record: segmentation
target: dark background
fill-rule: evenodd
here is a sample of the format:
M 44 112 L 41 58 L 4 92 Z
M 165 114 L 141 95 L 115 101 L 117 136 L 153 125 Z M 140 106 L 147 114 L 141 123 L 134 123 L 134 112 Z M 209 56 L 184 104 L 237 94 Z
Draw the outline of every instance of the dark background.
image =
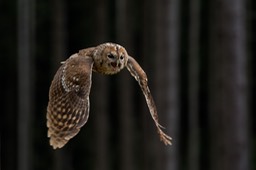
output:
M 28 0 L 8 1 L 0 1 L 1 63 L 1 102 L 3 110 L 1 112 L 1 169 L 8 170 L 18 169 L 25 170 L 63 169 L 68 170 L 83 169 L 112 170 L 116 169 L 129 170 L 248 170 L 256 168 L 256 89 L 255 61 L 256 55 L 256 1 L 252 0 L 100 0 L 76 0 L 72 1 L 50 0 Z M 61 62 L 80 49 L 98 45 L 105 42 L 116 42 L 125 47 L 130 55 L 138 61 L 148 75 L 150 88 L 158 108 L 160 123 L 166 127 L 165 131 L 173 138 L 173 146 L 166 146 L 160 141 L 143 96 L 137 83 L 126 70 L 112 76 L 105 76 L 93 73 L 92 91 L 90 96 L 91 106 L 89 120 L 76 137 L 70 140 L 63 149 L 53 150 L 47 137 L 46 118 L 46 110 L 50 83 Z

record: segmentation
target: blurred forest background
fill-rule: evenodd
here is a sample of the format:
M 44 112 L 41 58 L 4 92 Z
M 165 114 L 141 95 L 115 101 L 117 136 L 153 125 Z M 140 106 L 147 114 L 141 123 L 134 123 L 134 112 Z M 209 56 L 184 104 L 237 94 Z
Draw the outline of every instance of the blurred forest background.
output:
M 1 169 L 8 170 L 43 170 L 47 169 L 58 170 L 93 169 L 100 170 L 247 170 L 256 168 L 256 58 L 256 1 L 252 0 L 113 0 L 75 0 L 71 1 L 53 0 L 6 0 L 0 2 L 1 40 L 0 44 L 1 54 L 1 102 L 3 110 L 1 114 Z M 61 62 L 80 49 L 98 45 L 104 42 L 116 42 L 125 47 L 130 55 L 138 61 L 148 75 L 150 88 L 158 108 L 160 123 L 166 127 L 165 131 L 173 138 L 173 146 L 166 146 L 160 141 L 143 96 L 137 83 L 126 70 L 114 76 L 105 76 L 94 73 L 90 98 L 91 106 L 89 119 L 78 135 L 69 142 L 63 149 L 53 150 L 47 137 L 46 118 L 46 110 L 50 83 Z

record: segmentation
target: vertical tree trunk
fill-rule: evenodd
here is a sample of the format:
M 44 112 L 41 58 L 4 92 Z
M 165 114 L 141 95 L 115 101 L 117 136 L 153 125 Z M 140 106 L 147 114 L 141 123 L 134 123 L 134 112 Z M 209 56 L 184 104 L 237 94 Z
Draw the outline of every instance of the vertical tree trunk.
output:
M 33 103 L 33 96 L 34 84 L 33 80 L 34 80 L 33 76 L 34 70 L 33 66 L 34 64 L 32 58 L 33 54 L 34 34 L 34 16 L 35 18 L 34 9 L 34 0 L 19 0 L 18 3 L 18 64 L 18 131 L 18 169 L 23 170 L 27 170 L 31 169 L 31 161 L 32 145 L 31 138 L 32 140 L 31 131 L 31 124 L 33 108 L 34 104 Z
M 143 21 L 142 25 L 143 31 L 143 48 L 142 55 L 138 59 L 142 58 L 140 63 L 142 67 L 145 71 L 148 77 L 148 84 L 156 104 L 156 105 L 160 118 L 163 113 L 160 114 L 161 110 L 159 103 L 161 103 L 161 97 L 163 96 L 158 96 L 158 88 L 156 83 L 157 77 L 156 73 L 157 67 L 155 58 L 160 57 L 160 55 L 156 55 L 157 50 L 156 47 L 156 39 L 157 37 L 156 32 L 156 28 L 160 25 L 157 25 L 156 10 L 156 5 L 161 1 L 149 0 L 145 0 L 143 6 Z M 148 170 L 159 169 L 161 154 L 159 151 L 158 143 L 160 146 L 158 135 L 155 128 L 145 101 L 144 97 L 140 97 L 140 101 L 142 105 L 142 113 L 143 131 L 141 132 L 144 136 L 143 137 L 143 141 L 142 146 L 143 150 L 143 169 Z M 163 116 L 160 120 L 162 120 Z
M 256 51 L 254 50 L 256 46 L 256 31 L 255 33 L 256 27 L 256 19 L 255 15 L 256 11 L 256 1 L 252 0 L 249 0 L 248 4 L 247 17 L 248 15 L 247 22 L 248 34 L 247 33 L 248 41 L 248 46 L 249 44 L 248 53 L 249 59 L 248 64 L 249 62 L 250 77 L 249 81 L 251 86 L 247 89 L 251 89 L 248 92 L 250 100 L 249 102 L 250 104 L 250 114 L 249 118 L 251 127 L 250 132 L 253 132 L 249 135 L 250 141 L 253 141 L 256 137 L 256 88 L 256 69 L 255 65 L 256 61 Z M 255 165 L 256 160 L 255 153 L 256 147 L 255 143 L 250 145 L 252 151 L 250 151 L 251 157 L 253 157 L 254 158 L 250 161 L 254 163 L 253 164 L 252 167 L 256 168 L 256 163 Z
M 190 24 L 189 31 L 190 29 L 189 36 L 189 67 L 188 72 L 189 84 L 188 88 L 189 96 L 189 109 L 188 107 L 189 113 L 189 123 L 188 127 L 189 131 L 188 152 L 188 168 L 191 170 L 198 170 L 199 168 L 199 156 L 200 150 L 199 145 L 200 147 L 199 132 L 199 107 L 198 109 L 199 103 L 199 45 L 200 33 L 199 35 L 200 29 L 199 31 L 200 25 L 200 1 L 198 0 L 192 0 L 190 3 Z
M 157 74 L 158 80 L 157 78 L 158 85 L 157 87 L 161 98 L 159 106 L 161 111 L 160 118 L 164 116 L 166 121 L 162 123 L 166 124 L 166 130 L 173 139 L 173 145 L 163 149 L 166 153 L 165 164 L 165 169 L 170 169 L 175 170 L 179 169 L 179 132 L 180 110 L 179 97 L 180 83 L 179 52 L 180 48 L 179 35 L 180 20 L 179 16 L 180 2 L 179 0 L 170 0 L 163 2 L 159 2 L 157 11 L 158 15 L 157 22 L 157 42 L 156 46 L 157 48 L 156 57 L 158 61 Z
M 210 144 L 211 152 L 210 165 L 211 169 L 216 170 L 224 169 L 227 170 L 240 170 L 249 169 L 248 162 L 248 129 L 247 90 L 246 60 L 247 58 L 246 52 L 245 17 L 245 1 L 241 0 L 212 0 L 211 5 L 212 9 L 211 13 L 210 44 L 210 49 L 209 53 L 210 57 L 209 63 L 210 69 L 209 78 L 210 84 L 209 100 L 210 126 Z
M 68 56 L 67 51 L 67 43 L 66 38 L 67 34 L 66 15 L 66 2 L 64 1 L 58 0 L 54 0 L 52 3 L 52 16 L 54 16 L 52 22 L 52 39 L 53 57 L 51 61 L 51 65 L 54 71 L 52 72 L 55 72 L 60 65 L 60 62 L 65 60 Z M 72 163 L 68 152 L 65 147 L 60 150 L 58 150 L 54 151 L 54 169 L 59 170 L 63 169 L 70 170 L 72 169 Z
M 59 67 L 61 61 L 65 60 L 68 56 L 67 51 L 67 15 L 66 17 L 67 12 L 66 7 L 66 3 L 65 1 L 57 0 L 53 0 L 52 5 L 52 15 L 54 16 L 53 19 L 52 35 L 53 49 L 53 60 L 51 61 L 53 64 L 54 69 L 55 71 L 57 67 Z
M 107 77 L 106 77 L 99 75 L 94 74 L 93 77 L 93 89 L 94 89 L 91 96 L 91 107 L 95 109 L 91 109 L 91 113 L 90 114 L 94 116 L 95 122 L 94 138 L 96 147 L 95 152 L 95 160 L 94 169 L 98 170 L 96 169 L 106 170 L 110 169 L 110 163 L 111 159 L 110 155 L 111 151 L 109 151 L 110 144 L 109 141 L 110 132 L 109 115 L 111 114 L 109 111 L 108 102 L 107 102 L 109 97 L 108 90 L 109 87 Z
M 155 31 L 151 31 L 155 34 L 155 51 L 154 55 L 155 67 L 154 75 L 155 83 L 153 88 L 155 88 L 155 100 L 159 116 L 160 124 L 164 126 L 169 128 L 173 125 L 166 121 L 163 121 L 167 119 L 166 115 L 168 115 L 168 106 L 166 105 L 168 101 L 167 93 L 168 89 L 167 86 L 169 79 L 167 71 L 168 71 L 167 67 L 169 67 L 167 62 L 169 61 L 169 54 L 167 48 L 170 48 L 171 45 L 167 41 L 166 35 L 169 30 L 169 26 L 167 22 L 169 16 L 166 15 L 170 1 L 166 2 L 160 1 L 155 1 L 155 13 L 154 20 L 155 24 L 153 24 Z M 168 149 L 163 146 L 161 147 L 159 146 L 164 144 L 160 143 L 158 139 L 154 141 L 155 161 L 156 166 L 151 169 L 165 169 L 166 162 L 164 162 L 163 156 L 166 151 L 160 149 Z M 170 131 L 165 130 L 167 134 L 173 137 Z
M 136 134 L 133 128 L 133 123 L 132 114 L 134 111 L 133 109 L 135 104 L 132 98 L 133 90 L 132 85 L 132 80 L 133 80 L 127 71 L 126 72 L 122 72 L 118 78 L 118 91 L 120 91 L 118 94 L 119 107 L 118 114 L 120 114 L 120 142 L 119 146 L 120 150 L 120 169 L 127 170 L 134 169 L 134 146 L 133 141 Z M 130 13 L 130 1 L 124 0 L 118 0 L 116 6 L 116 17 L 117 42 L 121 44 L 125 47 L 129 55 L 129 50 L 131 46 L 131 26 L 132 24 L 129 19 L 130 15 L 132 18 L 132 13 Z
M 110 131 L 110 126 L 109 122 L 111 113 L 109 111 L 109 105 L 108 101 L 109 97 L 109 85 L 108 81 L 109 77 L 100 75 L 93 73 L 93 77 L 91 97 L 91 108 L 90 115 L 94 115 L 95 121 L 94 134 L 95 134 L 94 138 L 96 147 L 95 154 L 95 162 L 94 169 L 106 170 L 110 169 L 110 164 L 111 158 L 109 154 L 112 152 L 109 149 L 110 145 L 109 141 Z M 108 20 L 108 9 L 106 1 L 102 0 L 96 0 L 94 6 L 96 10 L 94 14 L 95 20 L 95 24 L 94 26 L 95 30 L 94 35 L 95 33 L 95 38 L 93 41 L 97 44 L 105 42 L 108 37 L 108 27 L 109 29 Z

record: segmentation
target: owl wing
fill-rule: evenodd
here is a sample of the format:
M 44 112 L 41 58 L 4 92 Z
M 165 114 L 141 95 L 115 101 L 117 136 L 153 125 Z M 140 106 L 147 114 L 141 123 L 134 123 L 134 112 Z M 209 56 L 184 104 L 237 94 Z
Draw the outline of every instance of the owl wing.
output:
M 161 128 L 164 128 L 159 124 L 158 120 L 158 116 L 156 106 L 152 96 L 149 89 L 147 82 L 147 75 L 136 61 L 135 59 L 130 56 L 128 57 L 127 68 L 132 76 L 137 80 L 145 97 L 150 113 L 154 121 L 157 128 L 158 134 L 159 132 L 160 140 L 162 141 L 167 145 L 171 145 L 171 137 L 164 133 Z
M 89 115 L 89 95 L 91 87 L 91 79 L 93 62 L 92 58 L 84 55 L 74 54 L 62 64 L 55 75 L 50 87 L 49 96 L 49 100 L 47 110 L 47 118 L 48 136 L 50 139 L 50 145 L 52 145 L 54 149 L 63 147 L 65 144 L 79 132 L 81 127 L 86 123 Z

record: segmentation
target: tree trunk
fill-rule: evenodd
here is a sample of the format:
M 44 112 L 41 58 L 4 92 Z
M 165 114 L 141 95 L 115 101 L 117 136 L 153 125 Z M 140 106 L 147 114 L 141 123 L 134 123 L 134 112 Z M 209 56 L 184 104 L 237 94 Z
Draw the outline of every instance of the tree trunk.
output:
M 34 45 L 33 47 L 34 41 L 34 26 L 35 22 L 34 17 L 35 17 L 34 8 L 35 8 L 33 0 L 19 0 L 18 3 L 18 64 L 18 131 L 18 169 L 23 170 L 27 170 L 31 169 L 32 150 L 31 121 L 33 117 L 32 113 L 34 109 L 33 97 L 34 91 L 34 76 L 33 78 L 34 69 L 33 65 L 34 65 L 32 58 L 34 50 L 33 51 Z
M 157 42 L 156 41 L 157 36 L 156 32 L 157 24 L 157 11 L 156 6 L 160 1 L 149 0 L 145 0 L 142 7 L 143 9 L 143 21 L 142 25 L 143 35 L 143 46 L 138 48 L 143 48 L 142 55 L 138 59 L 142 67 L 145 71 L 148 77 L 148 82 L 151 92 L 156 104 L 157 109 L 159 114 L 160 120 L 164 120 L 160 116 L 164 114 L 162 112 L 160 115 L 161 109 L 158 104 L 161 103 L 161 96 L 159 96 L 157 84 L 155 83 L 157 79 L 156 70 L 158 69 L 157 67 L 155 58 L 160 57 L 160 55 L 156 55 L 157 50 L 156 47 Z M 158 146 L 163 144 L 159 142 L 159 138 L 155 128 L 155 126 L 151 118 L 150 113 L 147 107 L 144 96 L 141 96 L 140 100 L 141 106 L 142 118 L 141 122 L 143 123 L 143 131 L 141 132 L 143 135 L 143 142 L 141 147 L 143 155 L 143 169 L 148 170 L 159 169 L 161 162 L 161 154 Z
M 241 0 L 212 0 L 211 5 L 212 9 L 211 13 L 210 44 L 210 49 L 209 53 L 210 57 L 209 64 L 210 69 L 209 75 L 210 79 L 209 96 L 210 148 L 210 169 L 217 170 L 225 169 L 226 170 L 240 170 L 249 169 L 248 160 L 248 131 L 247 88 L 246 61 L 247 57 L 246 53 L 245 16 L 245 1 Z
M 119 106 L 118 113 L 120 116 L 120 141 L 119 145 L 120 151 L 120 165 L 119 169 L 128 170 L 134 169 L 134 158 L 133 160 L 134 154 L 134 137 L 136 134 L 133 128 L 134 127 L 132 115 L 134 112 L 134 106 L 135 104 L 134 99 L 132 99 L 133 90 L 132 81 L 134 81 L 130 74 L 126 71 L 124 71 L 119 74 L 118 79 L 118 100 Z M 131 49 L 131 38 L 132 36 L 131 31 L 131 27 L 132 23 L 130 21 L 130 17 L 133 17 L 132 13 L 130 13 L 130 1 L 124 0 L 118 0 L 116 6 L 116 13 L 117 19 L 116 17 L 117 42 L 124 46 L 129 54 L 130 54 L 128 49 Z
M 53 18 L 52 25 L 53 23 L 52 31 L 53 29 L 52 33 L 53 45 L 52 43 L 53 49 L 53 59 L 51 62 L 54 69 L 55 70 L 60 66 L 60 62 L 64 60 L 68 57 L 67 50 L 67 14 L 66 3 L 65 1 L 57 0 L 53 0 L 52 5 L 52 15 L 54 16 Z
M 109 154 L 112 152 L 109 150 L 110 144 L 110 122 L 109 124 L 110 118 L 111 113 L 109 111 L 110 109 L 109 104 L 113 104 L 108 102 L 110 97 L 108 92 L 110 88 L 108 79 L 110 77 L 96 74 L 98 73 L 93 73 L 93 78 L 91 95 L 91 108 L 90 115 L 93 115 L 95 120 L 94 129 L 93 131 L 95 135 L 94 137 L 96 149 L 95 150 L 95 160 L 94 169 L 106 170 L 110 169 L 111 162 L 111 158 Z M 97 0 L 93 3 L 96 10 L 94 14 L 95 20 L 95 24 L 94 26 L 95 30 L 94 34 L 96 35 L 94 41 L 96 45 L 105 42 L 108 37 L 108 27 L 109 29 L 108 20 L 108 10 L 107 6 L 106 1 L 102 0 Z
M 110 118 L 109 115 L 111 114 L 109 111 L 108 100 L 109 96 L 108 89 L 109 89 L 107 77 L 100 75 L 93 74 L 93 84 L 91 102 L 91 108 L 90 114 L 94 116 L 95 122 L 94 127 L 94 133 L 93 139 L 95 142 L 96 149 L 95 150 L 95 160 L 94 169 L 98 170 L 96 169 L 106 170 L 110 169 L 110 165 L 111 157 L 108 155 L 112 152 L 109 151 L 110 144 L 109 142 L 110 136 L 110 126 L 109 122 Z
M 53 18 L 52 25 L 53 23 L 52 32 L 52 38 L 53 42 L 52 46 L 53 50 L 53 57 L 51 61 L 51 65 L 53 69 L 52 69 L 54 73 L 60 65 L 60 62 L 63 61 L 69 57 L 67 53 L 67 43 L 66 38 L 67 34 L 66 15 L 66 2 L 64 1 L 58 0 L 54 0 L 52 3 L 52 12 Z M 60 150 L 58 150 L 54 151 L 54 169 L 59 170 L 64 169 L 71 170 L 72 168 L 72 164 L 70 156 L 69 157 L 70 154 L 65 147 Z
M 200 25 L 200 1 L 198 0 L 192 0 L 190 3 L 190 24 L 189 31 L 190 29 L 189 36 L 189 53 L 188 58 L 189 56 L 188 76 L 189 80 L 188 93 L 189 106 L 188 110 L 189 114 L 188 119 L 189 117 L 189 123 L 188 127 L 189 131 L 188 152 L 188 169 L 193 170 L 199 170 L 199 155 L 200 151 L 199 126 L 199 73 L 199 49 L 200 29 L 199 31 Z
M 161 123 L 166 127 L 166 131 L 173 139 L 172 146 L 164 147 L 165 156 L 164 163 L 165 167 L 161 167 L 161 169 L 170 169 L 175 170 L 179 169 L 179 141 L 180 137 L 179 133 L 180 109 L 179 99 L 180 83 L 180 70 L 179 66 L 180 48 L 179 38 L 180 18 L 179 19 L 180 11 L 179 12 L 180 5 L 179 0 L 170 0 L 165 2 L 157 1 L 157 21 L 156 25 L 157 27 L 156 48 L 157 72 L 156 70 L 157 78 L 157 89 L 159 96 L 156 102 L 159 107 L 159 112 L 160 120 L 167 120 Z

